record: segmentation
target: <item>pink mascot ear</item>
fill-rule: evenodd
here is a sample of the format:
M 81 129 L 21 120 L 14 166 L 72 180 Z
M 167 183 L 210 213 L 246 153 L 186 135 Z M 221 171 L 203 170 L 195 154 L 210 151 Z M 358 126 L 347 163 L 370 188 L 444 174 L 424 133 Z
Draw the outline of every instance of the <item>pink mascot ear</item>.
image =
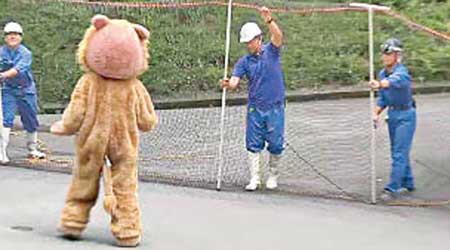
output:
M 135 24 L 134 26 L 133 24 L 133 27 L 141 40 L 145 40 L 149 39 L 150 35 L 150 32 L 144 27 L 140 25 Z
M 98 30 L 99 30 L 106 26 L 110 21 L 108 17 L 103 15 L 95 15 L 92 19 L 91 24 Z

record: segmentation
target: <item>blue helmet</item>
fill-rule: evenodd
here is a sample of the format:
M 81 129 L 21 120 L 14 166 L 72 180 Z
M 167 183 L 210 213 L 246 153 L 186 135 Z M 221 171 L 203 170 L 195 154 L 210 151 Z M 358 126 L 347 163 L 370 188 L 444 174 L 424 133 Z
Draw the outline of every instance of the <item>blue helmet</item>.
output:
M 402 52 L 403 50 L 403 46 L 400 40 L 395 38 L 388 38 L 381 46 L 381 52 L 383 53 Z

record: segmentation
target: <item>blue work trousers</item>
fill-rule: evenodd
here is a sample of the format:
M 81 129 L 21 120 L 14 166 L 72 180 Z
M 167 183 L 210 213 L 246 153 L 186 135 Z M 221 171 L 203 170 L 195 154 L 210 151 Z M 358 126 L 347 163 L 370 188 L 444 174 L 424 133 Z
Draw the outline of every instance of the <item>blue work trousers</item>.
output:
M 27 132 L 32 133 L 36 131 L 39 125 L 37 117 L 38 111 L 37 99 L 36 94 L 32 93 L 25 93 L 23 89 L 17 88 L 4 88 L 2 91 L 3 122 L 3 126 L 9 128 L 13 127 L 14 120 L 16 112 L 18 111 L 24 128 Z
M 246 133 L 246 147 L 248 151 L 255 153 L 262 151 L 267 143 L 268 145 L 267 149 L 271 154 L 280 155 L 284 149 L 284 130 L 285 118 L 284 105 L 279 104 L 265 111 L 259 109 L 251 106 L 248 107 Z
M 388 123 L 390 140 L 392 164 L 390 182 L 385 186 L 385 190 L 392 192 L 396 192 L 401 188 L 406 188 L 411 191 L 415 189 L 414 179 L 410 163 L 410 153 L 414 135 L 416 128 L 416 110 L 412 108 L 407 110 L 389 110 L 388 113 L 389 118 Z

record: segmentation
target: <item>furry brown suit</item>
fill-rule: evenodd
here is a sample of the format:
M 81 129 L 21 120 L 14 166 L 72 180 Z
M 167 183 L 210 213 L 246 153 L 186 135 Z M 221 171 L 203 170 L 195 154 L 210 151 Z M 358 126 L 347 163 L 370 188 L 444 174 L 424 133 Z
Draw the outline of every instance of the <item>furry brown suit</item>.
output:
M 79 47 L 78 56 L 85 73 L 78 82 L 72 94 L 70 103 L 64 112 L 62 120 L 52 125 L 52 133 L 62 135 L 76 135 L 76 164 L 61 219 L 60 229 L 66 237 L 78 238 L 88 222 L 90 211 L 96 201 L 99 191 L 99 182 L 106 157 L 111 163 L 110 173 L 105 173 L 106 178 L 110 174 L 112 178 L 112 192 L 118 202 L 108 209 L 111 214 L 111 228 L 119 246 L 135 246 L 139 244 L 141 236 L 141 222 L 138 201 L 138 171 L 137 167 L 139 138 L 139 131 L 148 131 L 154 128 L 158 121 L 151 98 L 143 84 L 136 77 L 147 69 L 149 56 L 147 47 L 149 32 L 144 27 L 130 23 L 124 20 L 112 20 L 98 14 L 92 20 L 92 25 L 86 32 L 84 38 Z

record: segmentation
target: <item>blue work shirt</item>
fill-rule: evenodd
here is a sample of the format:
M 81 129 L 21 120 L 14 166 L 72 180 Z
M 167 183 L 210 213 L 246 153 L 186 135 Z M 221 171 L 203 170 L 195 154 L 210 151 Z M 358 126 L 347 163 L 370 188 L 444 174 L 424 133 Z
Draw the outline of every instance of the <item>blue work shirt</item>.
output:
M 7 46 L 1 46 L 0 49 L 1 71 L 3 72 L 8 70 L 14 68 L 18 71 L 18 75 L 16 77 L 7 79 L 5 82 L 4 89 L 19 89 L 23 91 L 23 93 L 30 94 L 35 94 L 36 92 L 35 83 L 31 68 L 32 60 L 32 55 L 31 51 L 24 46 L 20 44 L 17 49 L 13 50 Z
M 413 100 L 412 97 L 412 80 L 407 68 L 403 64 L 397 63 L 392 69 L 392 73 L 388 73 L 386 69 L 380 70 L 379 77 L 380 81 L 386 79 L 389 81 L 390 85 L 388 88 L 384 88 L 379 90 L 378 107 L 384 108 L 390 106 L 400 106 L 405 107 L 409 106 L 412 107 Z
M 232 75 L 241 78 L 245 75 L 249 81 L 248 92 L 248 105 L 253 106 L 262 110 L 267 110 L 273 107 L 284 103 L 285 95 L 285 89 L 284 78 L 281 66 L 281 49 L 276 47 L 270 42 L 263 45 L 260 55 L 248 54 L 240 58 L 236 64 Z

